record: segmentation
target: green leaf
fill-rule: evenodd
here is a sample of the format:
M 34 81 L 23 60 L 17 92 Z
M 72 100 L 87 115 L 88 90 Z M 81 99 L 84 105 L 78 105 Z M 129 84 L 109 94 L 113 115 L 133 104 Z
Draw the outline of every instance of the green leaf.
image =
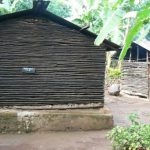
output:
M 111 16 L 110 15 L 106 22 L 102 28 L 95 41 L 94 44 L 98 46 L 102 43 L 105 38 L 107 38 L 107 37 L 116 27 L 117 25 L 118 27 L 121 22 L 123 16 L 123 12 L 122 8 L 125 4 L 127 1 L 128 0 L 118 0 L 117 3 L 115 7 L 117 7 L 117 8 Z
M 116 27 L 117 26 L 120 24 L 122 17 L 117 15 L 119 14 L 123 11 L 121 9 L 117 9 L 112 15 L 113 16 L 110 16 L 104 25 L 97 37 L 94 43 L 95 45 L 99 46 L 108 35 L 109 33 L 113 31 Z
M 16 7 L 17 4 L 22 2 L 20 1 L 22 0 L 14 0 L 10 8 L 11 12 L 15 12 L 17 8 Z
M 147 27 L 142 29 L 138 38 L 137 42 L 141 42 L 148 34 L 150 31 L 150 26 L 148 25 Z
M 134 26 L 129 32 L 127 35 L 127 37 L 125 41 L 125 44 L 122 51 L 121 52 L 120 57 L 119 55 L 119 60 L 123 60 L 127 52 L 130 47 L 133 40 L 135 36 L 143 26 L 143 23 L 141 22 L 137 22 Z
M 3 2 L 3 4 L 0 4 L 0 15 L 6 14 L 10 12 L 10 3 L 8 1 L 4 1 L 6 2 Z
M 116 27 L 113 32 L 112 34 L 111 32 L 111 41 L 119 45 L 121 45 L 123 37 L 125 36 L 123 34 L 118 27 Z M 115 34 L 114 35 L 114 33 L 115 33 Z
M 118 6 L 122 4 L 124 0 L 119 0 L 113 5 L 112 9 L 113 8 L 114 10 L 117 9 Z
M 150 7 L 148 8 L 146 7 L 148 6 L 144 7 L 144 9 L 138 13 L 137 14 L 136 20 L 134 25 L 129 31 L 126 38 L 125 43 L 125 44 L 122 51 L 121 52 L 119 59 L 122 60 L 123 60 L 128 50 L 129 49 L 134 38 L 144 25 L 145 23 L 145 21 L 149 20 L 150 18 Z M 147 23 L 149 22 L 146 22 L 146 24 Z
M 87 4 L 88 2 L 89 6 L 93 6 L 94 5 L 94 1 L 96 0 L 87 0 Z

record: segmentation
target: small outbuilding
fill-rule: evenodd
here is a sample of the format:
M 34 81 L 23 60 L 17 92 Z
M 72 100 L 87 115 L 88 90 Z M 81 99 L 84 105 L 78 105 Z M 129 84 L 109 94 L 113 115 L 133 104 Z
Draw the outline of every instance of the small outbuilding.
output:
M 148 62 L 150 58 L 150 41 L 146 40 L 143 41 L 138 43 L 136 42 L 134 42 L 132 43 L 130 48 L 129 48 L 125 57 L 124 60 L 130 62 Z M 119 56 L 121 52 L 121 48 L 119 51 L 118 49 L 113 57 L 113 59 L 117 59 L 118 61 L 119 57 Z
M 100 47 L 94 46 L 94 42 L 96 35 L 74 24 L 47 11 L 46 9 L 49 3 L 48 1 L 39 1 L 34 1 L 32 9 L 0 16 L 0 106 L 4 106 L 25 105 L 25 106 L 34 105 L 38 106 L 41 105 L 65 105 L 71 108 L 86 108 L 103 107 L 104 101 L 104 89 L 105 63 L 106 60 L 105 55 L 106 49 L 118 49 L 119 46 L 106 40 L 103 43 Z
M 132 43 L 131 47 L 128 51 L 123 62 L 122 67 L 121 87 L 123 93 L 132 94 L 130 95 L 135 95 L 143 97 L 150 98 L 150 41 L 145 40 L 139 43 L 135 42 Z M 118 50 L 114 56 L 115 61 L 117 58 L 118 60 L 121 51 Z

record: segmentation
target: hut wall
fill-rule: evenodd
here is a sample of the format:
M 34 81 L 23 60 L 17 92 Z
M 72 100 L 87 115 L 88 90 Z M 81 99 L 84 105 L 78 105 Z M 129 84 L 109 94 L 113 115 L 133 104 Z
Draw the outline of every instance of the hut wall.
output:
M 129 93 L 127 94 L 137 95 L 141 96 L 148 97 L 148 63 L 144 62 L 126 62 L 126 60 L 123 64 L 122 69 L 123 67 L 122 71 L 121 88 L 123 91 L 124 92 Z
M 103 46 L 100 48 L 93 45 L 94 39 L 90 37 L 86 36 L 79 32 L 57 24 L 49 20 L 30 17 L 32 18 L 21 18 L 4 21 L 0 23 L 0 97 L 0 105 L 44 105 L 67 104 L 80 104 L 101 103 L 103 106 L 104 96 L 104 83 L 105 61 L 105 49 Z M 36 74 L 27 74 L 22 72 L 22 68 L 29 67 L 36 68 Z

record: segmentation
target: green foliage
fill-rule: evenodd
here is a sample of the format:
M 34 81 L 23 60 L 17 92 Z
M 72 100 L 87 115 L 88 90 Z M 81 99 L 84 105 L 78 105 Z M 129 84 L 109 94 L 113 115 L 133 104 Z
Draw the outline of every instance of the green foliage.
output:
M 103 21 L 101 17 L 100 16 L 100 0 L 86 0 L 85 3 L 83 1 L 77 2 L 79 3 L 81 7 L 79 13 L 78 10 L 77 12 L 78 8 L 75 8 L 75 13 L 77 17 L 74 18 L 74 17 L 69 20 L 76 24 L 82 27 L 87 26 L 85 25 L 89 25 L 89 30 L 95 33 L 98 33 L 100 28 L 103 26 Z M 77 7 L 79 7 L 78 3 L 76 6 Z
M 47 9 L 49 11 L 55 14 L 64 18 L 70 17 L 71 13 L 71 7 L 63 2 L 64 1 L 58 0 L 54 0 L 56 1 L 52 0 L 49 5 Z
M 141 147 L 141 150 L 146 150 L 150 149 L 150 125 L 147 125 L 140 123 L 138 119 L 139 119 L 137 114 L 135 113 L 134 113 L 129 116 L 129 120 L 131 121 L 131 125 L 129 127 L 125 127 L 117 126 L 114 128 L 112 130 L 108 135 L 108 137 L 111 141 L 113 145 L 114 149 L 127 150 L 140 150 Z
M 100 32 L 97 37 L 95 41 L 95 45 L 100 45 L 107 36 L 108 38 L 108 35 L 117 27 L 115 26 L 119 26 L 120 23 L 122 18 L 121 15 L 123 13 L 122 11 L 122 7 L 123 3 L 121 6 L 117 6 L 121 3 L 121 0 L 117 0 L 119 1 L 113 6 L 113 9 L 117 8 L 116 9 L 112 14 L 110 17 L 108 17 L 104 25 L 100 31 Z
M 6 14 L 9 13 L 10 9 L 9 11 L 9 4 L 11 3 L 9 3 L 5 1 L 5 3 L 4 1 L 1 5 L 0 3 L 0 15 Z
M 120 45 L 124 45 L 123 50 L 121 54 L 120 59 L 121 60 L 123 59 L 133 40 L 142 40 L 145 38 L 149 39 L 150 32 L 148 24 L 149 23 L 150 9 L 150 4 L 149 0 L 142 0 L 138 1 L 132 0 L 94 0 L 96 1 L 91 0 L 87 0 L 81 1 L 82 0 L 77 0 L 80 5 L 81 5 L 80 9 L 83 11 L 79 11 L 79 15 L 72 21 L 75 23 L 83 27 L 87 25 L 90 25 L 89 30 L 97 34 L 99 34 L 98 35 L 95 41 L 95 45 L 99 45 L 102 43 L 104 39 L 108 39 Z M 79 7 L 78 4 L 77 7 Z
M 26 10 L 27 9 L 31 9 L 33 7 L 32 4 L 32 0 L 25 0 L 27 1 L 21 0 L 3 0 L 2 3 L 1 5 L 0 3 L 0 15 L 6 14 L 18 11 Z
M 113 68 L 109 67 L 108 70 L 108 76 L 113 79 L 121 77 L 121 70 L 118 68 Z
M 11 7 L 12 7 L 13 11 L 12 9 L 13 12 L 25 10 L 30 9 L 33 7 L 33 1 L 31 0 L 24 0 L 26 1 L 22 0 L 14 0 Z
M 129 49 L 131 44 L 133 40 L 137 34 L 141 29 L 144 25 L 150 23 L 150 3 L 147 4 L 147 5 L 143 7 L 143 9 L 139 12 L 137 14 L 135 22 L 133 26 L 128 33 L 125 41 L 125 44 L 119 58 L 121 60 L 123 60 L 126 54 L 128 49 Z
M 8 10 L 1 6 L 1 3 L 0 6 L 0 15 L 7 14 L 8 12 Z
M 33 0 L 24 0 L 26 1 L 22 0 L 3 0 L 2 4 L 0 4 L 0 15 L 16 12 L 16 11 L 20 11 L 30 9 L 33 7 Z M 69 17 L 71 12 L 71 7 L 68 5 L 64 3 L 60 0 L 55 0 L 57 1 L 52 0 L 54 1 L 51 1 L 47 9 L 49 11 L 53 12 L 55 14 L 60 16 L 64 18 Z
M 98 34 L 98 36 L 95 41 L 95 45 L 100 45 L 103 41 L 104 39 L 108 39 L 120 45 L 124 45 L 126 36 L 127 36 L 128 30 L 135 24 L 135 20 L 136 14 L 137 14 L 144 9 L 144 8 L 146 4 L 148 9 L 148 5 L 149 1 L 147 0 L 138 1 L 130 0 L 94 0 L 96 1 L 90 0 L 86 0 L 82 1 L 80 0 L 76 0 L 77 5 L 75 6 L 77 7 L 75 13 L 75 19 L 73 16 L 71 21 L 83 27 L 87 25 L 90 25 L 89 30 L 97 34 Z M 139 36 L 136 36 L 136 39 L 142 39 L 146 37 L 149 32 L 148 28 L 147 26 L 143 26 L 139 28 L 143 31 L 137 35 Z M 78 3 L 79 4 L 81 5 L 79 7 Z M 75 7 L 74 5 L 73 8 Z M 125 16 L 127 15 L 128 17 Z
M 127 24 L 127 20 L 129 22 L 126 31 L 127 33 L 127 38 L 125 34 L 124 37 L 125 39 L 126 37 L 123 50 L 121 54 L 120 59 L 121 61 L 125 56 L 128 49 L 129 49 L 132 42 L 137 34 L 144 26 L 144 25 L 149 23 L 150 13 L 150 3 L 148 2 L 142 3 L 139 8 L 137 5 L 135 8 L 134 3 L 134 1 L 132 0 L 129 1 L 125 0 L 118 0 L 112 7 L 114 11 L 113 11 L 112 15 L 108 17 L 106 22 L 105 22 L 103 27 L 101 29 L 95 41 L 95 45 L 100 45 L 106 37 L 107 39 L 110 33 L 112 36 L 113 37 L 112 30 L 114 33 L 118 33 L 115 31 L 116 27 L 119 29 L 119 26 L 124 24 L 121 23 Z M 127 14 L 133 11 L 134 10 L 137 15 L 135 21 L 132 21 L 134 20 L 129 18 L 132 18 L 135 16 L 130 16 L 127 18 L 123 17 Z M 119 38 L 117 38 L 112 38 L 112 41 L 117 43 L 118 39 L 120 38 L 119 34 L 115 36 Z M 146 30 L 146 31 L 142 36 L 145 34 L 145 36 L 148 34 L 149 30 Z M 133 25 L 132 26 L 131 30 L 128 31 L 128 28 L 129 29 L 131 25 Z M 122 45 L 124 41 L 122 38 Z

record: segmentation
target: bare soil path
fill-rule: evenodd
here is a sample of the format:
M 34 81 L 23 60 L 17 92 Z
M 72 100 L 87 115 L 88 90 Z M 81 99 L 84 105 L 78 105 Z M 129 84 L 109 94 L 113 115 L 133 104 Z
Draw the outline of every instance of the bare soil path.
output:
M 92 131 L 88 132 L 60 132 L 38 133 L 30 134 L 16 135 L 12 135 L 8 134 L 4 135 L 0 135 L 0 150 L 111 150 L 111 146 L 110 142 L 106 138 L 106 133 L 109 131 Z M 137 112 L 142 122 L 150 124 L 150 102 L 140 98 L 134 97 L 114 97 L 110 96 L 106 95 L 105 107 L 106 107 L 110 108 L 114 116 L 114 121 L 115 125 L 128 125 L 129 123 L 128 119 L 128 115 L 133 112 Z
M 120 125 L 124 126 L 129 125 L 129 122 L 128 117 L 131 113 L 135 112 L 138 113 L 140 120 L 143 123 L 150 124 L 150 101 L 147 99 L 137 97 L 129 96 L 125 96 L 115 97 L 107 95 L 105 98 L 105 106 L 109 108 L 112 112 L 113 113 L 114 121 L 115 125 Z
M 105 139 L 106 131 L 93 131 L 91 132 L 58 132 L 40 133 L 24 135 L 1 135 L 0 138 L 0 150 L 111 150 L 110 142 Z

